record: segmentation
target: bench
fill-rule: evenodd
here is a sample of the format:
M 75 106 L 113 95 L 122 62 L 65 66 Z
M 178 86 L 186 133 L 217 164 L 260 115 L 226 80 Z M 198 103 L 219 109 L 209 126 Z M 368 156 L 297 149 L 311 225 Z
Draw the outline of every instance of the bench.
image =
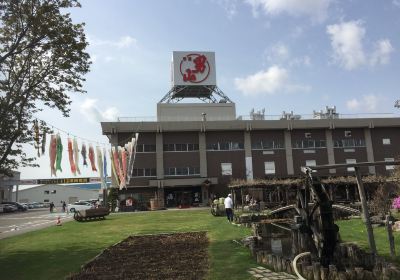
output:
M 74 219 L 77 221 L 81 222 L 84 221 L 100 219 L 105 219 L 105 216 L 109 215 L 109 209 L 104 207 L 98 207 L 100 208 L 75 211 L 74 215 Z

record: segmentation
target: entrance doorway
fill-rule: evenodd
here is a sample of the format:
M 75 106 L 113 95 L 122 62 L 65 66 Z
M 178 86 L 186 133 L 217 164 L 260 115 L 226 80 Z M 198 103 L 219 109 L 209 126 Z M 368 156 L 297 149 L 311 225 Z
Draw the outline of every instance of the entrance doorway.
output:
M 165 194 L 165 198 L 166 206 L 169 207 L 187 208 L 193 206 L 197 206 L 202 202 L 201 199 L 201 187 L 181 187 L 179 188 L 165 188 L 164 192 Z

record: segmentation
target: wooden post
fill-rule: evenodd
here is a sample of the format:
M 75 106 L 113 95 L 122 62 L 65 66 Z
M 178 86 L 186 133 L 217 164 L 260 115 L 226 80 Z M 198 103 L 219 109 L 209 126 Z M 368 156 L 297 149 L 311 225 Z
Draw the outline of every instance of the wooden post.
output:
M 377 254 L 377 251 L 375 242 L 374 237 L 373 230 L 370 219 L 365 192 L 363 184 L 360 173 L 359 167 L 354 167 L 356 176 L 358 189 L 361 202 L 362 210 L 362 217 L 366 227 L 368 235 L 368 242 L 372 253 L 374 257 L 374 259 Z
M 243 189 L 244 188 L 240 187 L 241 193 L 242 207 L 242 213 L 244 209 L 244 202 Z
M 395 257 L 395 247 L 394 238 L 392 230 L 392 223 L 393 219 L 392 219 L 391 215 L 386 215 L 386 225 L 388 236 L 390 248 L 390 253 L 392 257 Z
M 330 200 L 333 201 L 334 201 L 334 198 L 333 185 L 329 185 L 329 192 Z

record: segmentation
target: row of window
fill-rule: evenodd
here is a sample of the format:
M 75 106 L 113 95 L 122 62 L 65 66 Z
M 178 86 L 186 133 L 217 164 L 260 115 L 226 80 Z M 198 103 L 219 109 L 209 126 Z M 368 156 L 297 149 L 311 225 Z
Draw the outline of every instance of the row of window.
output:
M 200 173 L 198 167 L 170 167 L 165 169 L 165 176 L 180 176 L 199 175 Z M 152 177 L 156 176 L 156 168 L 140 168 L 138 169 L 133 169 L 133 177 Z M 273 161 L 264 162 L 265 175 L 273 175 L 276 173 L 275 162 Z M 226 176 L 232 176 L 232 163 L 221 163 L 221 175 Z M 305 166 L 312 167 L 317 165 L 316 160 L 305 160 Z M 352 164 L 356 163 L 356 159 L 346 159 L 346 164 Z M 386 170 L 394 170 L 394 165 L 386 165 Z M 385 158 L 384 161 L 389 162 L 393 162 L 395 158 Z M 351 172 L 354 171 L 354 167 L 348 167 L 347 171 Z M 55 194 L 55 190 L 51 192 Z
M 199 145 L 197 144 L 164 144 L 163 147 L 164 151 L 198 151 L 199 149 Z
M 365 147 L 365 140 L 361 139 L 342 139 L 340 140 L 335 140 L 334 143 L 334 147 L 338 148 L 345 147 L 343 148 L 356 147 Z
M 268 162 L 264 162 L 265 175 L 273 175 L 276 173 L 275 162 L 273 161 L 266 161 Z M 232 175 L 232 163 L 221 163 L 221 175 Z M 305 166 L 310 167 L 316 166 L 316 160 L 306 160 L 305 165 Z M 352 164 L 356 163 L 356 159 L 346 159 L 346 164 Z M 386 170 L 393 170 L 395 166 L 391 165 L 386 165 Z M 393 162 L 395 158 L 385 158 L 384 160 L 387 162 Z M 354 167 L 348 167 L 346 171 L 350 172 L 354 171 Z
M 223 142 L 211 143 L 207 144 L 207 150 L 240 150 L 244 149 L 244 144 L 240 142 L 235 142 L 229 141 L 231 142 Z
M 240 142 L 235 142 L 232 141 L 228 142 L 223 142 L 211 143 L 207 144 L 207 150 L 240 150 L 244 149 L 244 144 Z M 320 140 L 306 139 L 304 140 L 298 140 L 294 142 L 293 148 L 299 149 L 322 148 L 326 148 L 326 140 Z M 338 148 L 359 147 L 365 147 L 365 139 L 341 139 L 339 140 L 334 140 L 334 147 Z M 164 144 L 163 147 L 164 151 L 199 151 L 199 145 L 197 144 L 183 143 L 185 144 Z M 252 143 L 252 149 L 280 149 L 284 148 L 283 143 L 276 141 L 264 141 L 266 140 Z M 143 152 L 156 152 L 156 145 L 148 144 L 138 144 L 136 151 L 140 153 Z M 389 138 L 382 138 L 382 145 L 391 145 L 391 139 Z
M 270 149 L 268 150 L 275 149 L 280 149 L 284 148 L 283 144 L 280 142 L 276 141 L 272 141 L 262 140 L 264 141 L 260 141 L 252 143 L 252 149 Z
M 293 148 L 305 149 L 312 148 L 326 148 L 326 141 L 324 140 L 316 140 L 309 139 L 305 140 L 301 140 L 295 141 Z
M 164 172 L 165 176 L 181 176 L 196 175 L 200 175 L 200 171 L 198 167 L 167 167 L 169 168 L 165 168 Z
M 132 172 L 132 176 L 135 177 L 152 177 L 156 176 L 156 169 L 154 168 L 134 168 Z

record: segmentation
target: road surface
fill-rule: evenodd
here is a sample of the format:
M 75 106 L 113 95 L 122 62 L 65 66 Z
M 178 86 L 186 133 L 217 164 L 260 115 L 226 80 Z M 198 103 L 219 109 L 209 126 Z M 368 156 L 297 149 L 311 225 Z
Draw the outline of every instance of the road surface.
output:
M 24 212 L 4 213 L 0 213 L 0 239 L 21 234 L 27 232 L 55 225 L 59 216 L 62 223 L 63 223 L 72 219 L 74 214 L 69 214 L 60 212 L 50 213 L 48 208 L 43 209 L 30 209 Z

